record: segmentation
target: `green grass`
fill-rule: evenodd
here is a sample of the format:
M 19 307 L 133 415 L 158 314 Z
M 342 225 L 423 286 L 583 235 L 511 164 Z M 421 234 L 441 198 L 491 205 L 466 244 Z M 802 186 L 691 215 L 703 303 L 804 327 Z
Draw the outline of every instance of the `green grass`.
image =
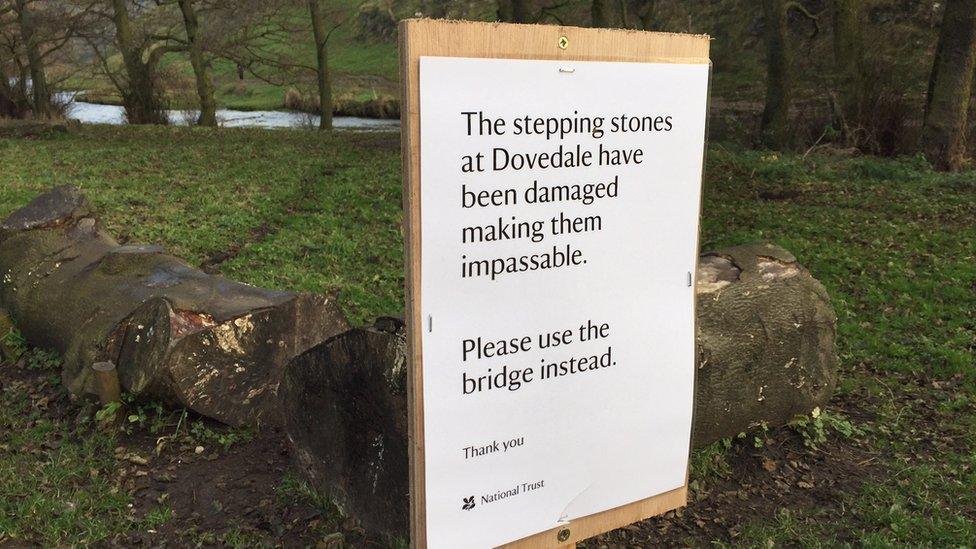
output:
M 854 538 L 872 546 L 902 545 L 969 546 L 976 544 L 976 370 L 973 355 L 976 341 L 976 173 L 934 174 L 922 160 L 780 155 L 713 146 L 708 153 L 702 247 L 712 248 L 760 240 L 775 242 L 792 251 L 828 289 L 838 316 L 843 394 L 864 394 L 867 420 L 857 423 L 888 475 L 842 496 L 844 516 L 820 514 L 813 509 L 789 509 L 743 529 L 743 543 L 819 546 Z M 340 302 L 355 323 L 403 310 L 400 158 L 395 136 L 286 131 L 86 127 L 75 133 L 34 140 L 0 139 L 0 216 L 8 213 L 53 184 L 72 183 L 83 187 L 110 231 L 125 240 L 162 244 L 195 264 L 234 246 L 241 252 L 219 268 L 229 277 L 276 288 L 340 293 Z M 0 445 L 0 501 L 0 531 L 56 545 L 100 539 L 126 524 L 125 495 L 112 492 L 110 484 L 86 472 L 103 466 L 99 457 L 109 442 L 68 436 L 57 452 L 39 455 L 24 451 L 44 430 L 69 428 L 52 424 L 8 391 L 0 411 Z M 729 474 L 720 446 L 697 454 L 694 470 L 704 476 Z M 930 392 L 925 387 L 952 381 L 954 390 Z
M 839 320 L 839 339 L 842 363 L 860 370 L 904 372 L 941 379 L 962 373 L 971 387 L 976 387 L 976 368 L 973 361 L 976 266 L 976 232 L 974 228 L 976 183 L 971 174 L 943 175 L 932 173 L 920 158 L 881 160 L 870 158 L 839 160 L 820 157 L 781 157 L 768 153 L 732 151 L 718 147 L 712 150 L 708 161 L 710 188 L 705 200 L 704 248 L 758 240 L 774 241 L 792 251 L 830 291 Z M 788 191 L 800 193 L 791 200 L 762 200 L 757 197 Z
M 49 394 L 28 394 L 22 384 L 12 383 L 0 389 L 0 542 L 45 542 L 52 545 L 85 545 L 133 528 L 149 529 L 168 519 L 165 511 L 154 512 L 140 519 L 131 515 L 128 506 L 131 498 L 117 485 L 117 465 L 114 456 L 115 441 L 112 437 L 92 429 L 90 425 L 76 424 L 70 419 L 53 419 L 42 410 L 51 404 Z M 48 386 L 59 386 L 58 363 L 49 361 L 49 356 L 33 357 L 38 351 L 28 351 L 28 364 L 48 365 Z M 0 364 L 0 368 L 12 368 L 11 364 Z M 66 418 L 74 418 L 76 414 L 67 414 Z
M 840 392 L 872 394 L 880 404 L 867 411 L 878 418 L 867 426 L 870 443 L 891 472 L 890 479 L 869 482 L 859 493 L 845 495 L 846 517 L 785 509 L 769 520 L 748 526 L 741 541 L 748 545 L 786 544 L 814 547 L 835 545 L 834 540 L 848 536 L 874 547 L 900 545 L 970 546 L 976 543 L 976 381 L 976 211 L 974 174 L 936 175 L 918 158 L 901 159 L 798 157 L 715 147 L 710 149 L 703 224 L 704 248 L 761 240 L 774 241 L 792 251 L 828 289 L 838 316 L 838 343 L 844 378 Z M 887 378 L 887 372 L 908 374 L 925 384 L 952 379 L 960 384 L 955 393 L 926 415 L 919 405 L 945 396 Z M 788 200 L 762 199 L 789 192 L 798 193 Z M 952 439 L 957 445 L 948 447 L 943 439 Z

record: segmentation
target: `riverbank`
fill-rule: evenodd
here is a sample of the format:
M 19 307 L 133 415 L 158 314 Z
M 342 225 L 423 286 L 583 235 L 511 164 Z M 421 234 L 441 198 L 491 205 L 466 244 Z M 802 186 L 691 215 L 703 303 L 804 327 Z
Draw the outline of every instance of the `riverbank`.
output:
M 216 97 L 219 110 L 245 112 L 279 112 L 299 115 L 308 114 L 317 116 L 319 112 L 317 102 L 310 101 L 307 94 L 301 94 L 292 88 L 281 93 L 273 93 L 264 97 L 260 100 L 244 100 L 238 101 L 236 96 L 218 93 Z M 400 98 L 390 95 L 357 98 L 339 97 L 334 100 L 333 117 L 343 117 L 364 118 L 378 120 L 400 120 Z M 100 89 L 102 90 L 69 90 L 65 92 L 73 95 L 76 101 L 96 105 L 113 106 L 122 107 L 122 97 L 114 90 Z M 197 103 L 190 98 L 185 100 L 170 100 L 168 103 L 172 111 L 185 111 L 197 109 Z
M 786 155 L 742 150 L 712 143 L 705 170 L 702 245 L 708 249 L 762 240 L 786 246 L 825 286 L 837 311 L 841 380 L 835 399 L 815 417 L 806 417 L 783 429 L 762 428 L 694 453 L 690 501 L 688 508 L 606 535 L 591 546 L 770 545 L 968 546 L 976 544 L 976 369 L 974 363 L 976 288 L 974 173 L 936 174 L 918 159 L 851 158 L 834 155 Z M 231 278 L 266 287 L 339 293 L 339 302 L 355 324 L 403 310 L 400 154 L 397 134 L 164 127 L 89 126 L 25 139 L 0 137 L 0 217 L 54 184 L 81 185 L 110 231 L 126 243 L 152 243 Z M 290 474 L 280 434 L 227 428 L 198 421 L 153 403 L 129 403 L 125 429 L 113 435 L 96 429 L 67 397 L 57 378 L 58 356 L 25 348 L 19 358 L 0 367 L 0 543 L 56 546 L 102 542 L 126 546 L 225 544 L 241 546 L 361 542 L 354 521 L 345 521 Z
M 239 111 L 227 109 L 218 109 L 216 114 L 219 127 L 231 128 L 262 128 L 267 129 L 300 128 L 310 129 L 319 127 L 319 115 L 289 111 Z M 73 101 L 67 104 L 65 115 L 68 120 L 84 124 L 126 125 L 124 107 L 110 104 L 99 104 L 80 101 Z M 333 121 L 333 128 L 343 130 L 366 131 L 399 131 L 400 121 L 396 119 L 389 120 L 346 116 L 334 116 Z M 171 124 L 187 126 L 194 124 L 199 114 L 197 110 L 169 110 L 167 114 Z

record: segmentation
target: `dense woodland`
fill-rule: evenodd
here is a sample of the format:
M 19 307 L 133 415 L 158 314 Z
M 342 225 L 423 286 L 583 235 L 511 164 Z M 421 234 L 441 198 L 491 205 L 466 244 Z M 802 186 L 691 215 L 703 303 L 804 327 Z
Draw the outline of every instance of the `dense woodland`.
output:
M 70 87 L 81 75 L 96 76 L 116 90 L 131 124 L 166 124 L 165 106 L 173 101 L 172 60 L 176 56 L 189 65 L 198 125 L 217 126 L 213 64 L 232 64 L 240 79 L 249 76 L 277 86 L 304 89 L 288 106 L 301 105 L 322 113 L 320 128 L 330 129 L 333 109 L 333 80 L 330 69 L 330 39 L 339 27 L 361 42 L 394 42 L 398 18 L 420 16 L 705 33 L 713 35 L 717 109 L 731 101 L 734 122 L 735 103 L 762 103 L 760 122 L 747 136 L 757 144 L 774 150 L 828 143 L 884 155 L 922 152 L 937 169 L 959 170 L 967 156 L 968 116 L 976 55 L 976 1 L 766 0 L 759 2 L 712 0 L 694 3 L 663 0 L 608 0 L 549 2 L 534 0 L 465 1 L 451 0 L 389 0 L 354 3 L 302 0 L 3 0 L 0 4 L 0 110 L 3 117 L 59 117 L 59 89 Z

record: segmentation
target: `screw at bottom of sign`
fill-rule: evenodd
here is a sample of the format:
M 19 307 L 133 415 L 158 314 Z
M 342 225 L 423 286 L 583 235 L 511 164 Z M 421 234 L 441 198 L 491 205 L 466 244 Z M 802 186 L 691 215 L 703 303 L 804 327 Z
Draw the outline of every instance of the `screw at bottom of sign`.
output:
M 559 542 L 563 542 L 567 541 L 570 537 L 571 533 L 569 529 L 563 529 L 559 531 L 557 535 L 557 539 Z

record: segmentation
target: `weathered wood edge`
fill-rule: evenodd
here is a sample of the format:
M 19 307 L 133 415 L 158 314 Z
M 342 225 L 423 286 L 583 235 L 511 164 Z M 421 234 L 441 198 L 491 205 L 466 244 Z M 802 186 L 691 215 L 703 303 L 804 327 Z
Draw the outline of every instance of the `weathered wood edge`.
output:
M 403 232 L 404 244 L 407 353 L 409 373 L 407 379 L 408 401 L 408 431 L 411 547 L 426 547 L 423 401 L 421 308 L 420 303 L 420 259 L 419 140 L 419 57 L 414 53 L 410 38 L 412 27 L 407 20 L 399 23 L 399 46 L 401 91 L 401 132 L 403 192 Z

